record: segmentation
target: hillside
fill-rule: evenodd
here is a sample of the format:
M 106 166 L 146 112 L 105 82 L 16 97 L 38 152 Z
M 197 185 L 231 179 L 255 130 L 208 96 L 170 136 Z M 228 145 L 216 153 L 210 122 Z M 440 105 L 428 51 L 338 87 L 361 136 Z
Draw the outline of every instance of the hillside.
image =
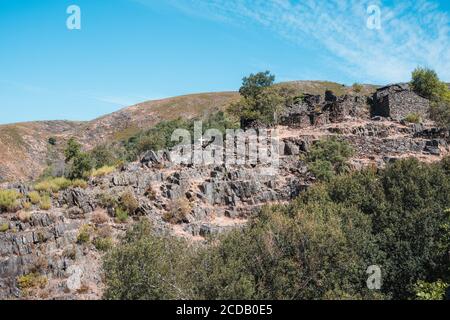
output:
M 307 251 L 321 255 L 325 248 L 335 248 L 335 239 L 339 241 L 330 258 L 346 252 L 347 244 L 360 244 L 362 231 L 371 238 L 368 218 L 374 217 L 374 225 L 388 222 L 388 226 L 370 231 L 386 237 L 389 249 L 397 236 L 410 240 L 410 234 L 422 245 L 410 253 L 407 263 L 416 262 L 418 254 L 432 252 L 435 236 L 441 229 L 429 227 L 432 220 L 441 225 L 441 213 L 450 206 L 448 175 L 449 131 L 438 127 L 425 115 L 417 124 L 404 120 L 408 114 L 427 112 L 430 102 L 419 96 L 403 83 L 380 88 L 372 95 L 372 87 L 364 87 L 366 94 L 356 93 L 338 96 L 331 93 L 307 96 L 286 107 L 277 126 L 270 130 L 280 137 L 271 152 L 270 162 L 251 162 L 251 157 L 246 157 L 246 163 L 223 163 L 178 164 L 167 150 L 149 150 L 137 161 L 126 163 L 102 175 L 93 175 L 82 184 L 62 184 L 57 188 L 29 183 L 9 184 L 6 191 L 21 195 L 16 205 L 5 203 L 0 215 L 0 299 L 100 299 L 105 291 L 105 278 L 112 275 L 104 272 L 101 265 L 106 252 L 117 246 L 125 231 L 136 221 L 150 221 L 157 235 L 170 235 L 194 245 L 208 245 L 208 239 L 252 224 L 246 223 L 260 214 L 262 207 L 292 203 L 297 206 L 302 203 L 294 200 L 306 194 L 319 202 L 305 208 L 305 212 L 297 222 L 303 229 L 298 230 L 299 239 L 304 239 L 304 231 L 315 239 L 318 234 L 325 241 Z M 239 96 L 235 93 L 217 93 L 188 96 L 143 103 L 86 123 L 54 122 L 20 124 L 2 127 L 3 143 L 19 156 L 7 160 L 22 174 L 38 155 L 46 155 L 46 139 L 53 135 L 59 140 L 54 153 L 63 145 L 62 141 L 72 135 L 80 135 L 90 147 L 99 141 L 124 137 L 135 129 L 149 126 L 161 120 L 180 116 L 191 117 L 220 108 Z M 335 176 L 328 187 L 338 203 L 331 205 L 322 193 L 325 180 L 339 168 L 350 174 Z M 272 229 L 262 229 L 262 242 L 269 249 L 259 257 L 271 256 L 274 245 Z M 405 261 L 403 246 L 397 250 L 379 251 L 391 256 L 392 261 Z M 348 242 L 338 225 L 349 218 L 348 227 L 357 228 Z M 285 212 L 276 220 L 274 227 L 281 227 L 279 237 L 290 235 L 293 229 L 284 229 Z M 267 141 L 263 138 L 257 142 L 249 141 L 242 150 L 250 150 L 250 143 L 261 151 L 267 149 Z M 358 269 L 366 280 L 367 259 L 361 259 Z M 415 215 L 403 212 L 403 205 L 422 208 Z M 345 200 L 360 201 L 360 212 L 352 202 L 342 211 Z M 410 270 L 400 269 L 399 276 L 410 276 Z M 316 223 L 334 212 L 336 219 L 326 218 L 321 225 Z M 268 265 L 272 271 L 272 265 L 284 260 L 276 258 Z M 316 83 L 308 83 L 317 90 L 324 87 Z M 361 175 L 355 174 L 365 168 L 372 168 Z M 294 86 L 306 86 L 304 82 L 288 84 Z M 422 278 L 413 273 L 412 282 Z M 398 180 L 401 188 L 391 188 Z M 131 262 L 135 262 L 139 255 L 132 255 Z M 392 222 L 393 212 L 400 218 Z M 251 262 L 255 250 L 250 248 Z M 41 142 L 34 146 L 31 139 Z M 346 263 L 349 257 L 343 256 L 342 261 Z M 313 267 L 312 276 L 319 274 Z M 349 268 L 344 264 L 343 270 L 354 270 Z M 330 158 L 340 165 L 335 167 Z M 312 189 L 319 194 L 307 193 Z M 344 88 L 342 94 L 352 89 Z M 298 247 L 298 239 L 292 242 Z M 127 265 L 118 269 L 127 270 Z M 377 193 L 380 197 L 371 199 Z M 423 244 L 430 244 L 422 250 Z
M 75 136 L 88 150 L 101 142 L 124 139 L 139 131 L 150 127 L 163 120 L 169 120 L 180 117 L 190 119 L 225 109 L 230 103 L 239 99 L 239 94 L 235 92 L 217 92 L 196 94 L 143 102 L 93 120 L 84 122 L 58 121 L 48 121 L 0 125 L 0 181 L 25 180 L 35 179 L 45 168 L 48 161 L 57 159 L 61 157 L 60 152 L 68 138 Z M 317 94 L 323 94 L 328 89 L 340 95 L 352 92 L 352 88 L 331 82 L 323 81 L 295 81 L 277 84 L 292 88 L 300 93 Z M 370 94 L 375 90 L 375 86 L 364 85 L 361 94 Z M 49 137 L 55 137 L 57 141 L 55 148 L 48 144 Z

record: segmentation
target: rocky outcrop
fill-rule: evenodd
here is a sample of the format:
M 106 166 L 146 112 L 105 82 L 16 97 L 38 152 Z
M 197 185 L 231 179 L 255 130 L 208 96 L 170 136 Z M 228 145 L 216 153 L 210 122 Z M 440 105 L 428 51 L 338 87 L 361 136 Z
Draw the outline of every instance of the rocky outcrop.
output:
M 291 127 L 304 128 L 312 125 L 317 126 L 344 121 L 344 120 L 354 118 L 369 118 L 370 115 L 369 106 L 367 102 L 367 97 L 359 95 L 354 95 L 348 94 L 338 97 L 333 92 L 328 90 L 324 96 L 320 95 L 313 95 L 307 94 L 302 97 L 295 100 L 293 104 L 287 107 L 280 118 L 280 124 Z

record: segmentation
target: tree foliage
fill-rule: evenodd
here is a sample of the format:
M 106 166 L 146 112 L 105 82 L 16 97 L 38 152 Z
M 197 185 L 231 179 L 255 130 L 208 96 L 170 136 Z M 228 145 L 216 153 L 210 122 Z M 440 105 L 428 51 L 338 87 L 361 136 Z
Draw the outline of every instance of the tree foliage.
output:
M 106 297 L 132 299 L 184 298 L 197 299 L 378 299 L 382 298 L 407 299 L 429 297 L 442 292 L 442 286 L 424 285 L 428 283 L 449 282 L 450 218 L 450 159 L 437 164 L 424 164 L 412 159 L 398 161 L 382 171 L 368 170 L 335 176 L 330 181 L 315 185 L 290 204 L 266 207 L 242 230 L 236 230 L 210 240 L 205 246 L 193 248 L 182 241 L 164 235 L 156 236 L 153 231 L 140 232 L 140 237 L 127 236 L 119 247 L 107 257 L 105 264 L 107 284 Z M 382 271 L 382 287 L 380 291 L 367 289 L 367 266 L 378 265 Z

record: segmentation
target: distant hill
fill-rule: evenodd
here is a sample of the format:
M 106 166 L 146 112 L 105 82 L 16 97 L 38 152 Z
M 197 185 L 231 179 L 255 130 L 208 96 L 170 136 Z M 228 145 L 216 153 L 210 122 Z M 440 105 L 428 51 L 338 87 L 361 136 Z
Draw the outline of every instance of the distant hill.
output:
M 223 110 L 232 102 L 239 100 L 239 94 L 235 92 L 218 92 L 216 93 L 201 93 L 145 102 L 122 109 L 118 111 L 90 121 L 83 122 L 61 121 L 45 121 L 0 125 L 0 181 L 19 180 L 28 180 L 36 178 L 51 161 L 62 158 L 61 152 L 68 138 L 74 136 L 88 149 L 93 148 L 100 143 L 115 140 L 124 139 L 143 129 L 149 128 L 161 121 L 175 119 L 179 117 L 190 119 Z M 340 96 L 352 91 L 352 87 L 345 86 L 337 83 L 324 81 L 294 81 L 277 84 L 279 86 L 287 86 L 296 90 L 300 93 L 322 94 L 327 90 L 331 90 Z M 369 94 L 375 90 L 377 86 L 369 85 L 364 85 L 361 94 Z M 51 146 L 48 141 L 50 137 L 56 138 L 56 146 Z

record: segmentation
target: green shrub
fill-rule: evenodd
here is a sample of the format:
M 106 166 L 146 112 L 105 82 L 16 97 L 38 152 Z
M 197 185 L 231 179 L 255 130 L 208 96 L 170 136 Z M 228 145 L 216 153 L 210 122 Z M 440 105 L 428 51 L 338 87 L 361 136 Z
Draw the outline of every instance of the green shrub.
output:
M 90 242 L 91 236 L 91 228 L 89 225 L 85 224 L 80 229 L 77 238 L 77 243 L 80 244 L 86 244 Z
M 265 207 L 241 230 L 235 230 L 210 239 L 204 245 L 193 248 L 178 240 L 164 235 L 156 236 L 153 230 L 141 224 L 134 227 L 117 247 L 108 254 L 105 263 L 106 288 L 105 297 L 111 299 L 343 299 L 390 299 L 439 298 L 446 283 L 450 282 L 448 271 L 448 253 L 450 249 L 450 158 L 435 164 L 421 163 L 414 159 L 405 159 L 388 166 L 383 170 L 365 170 L 336 176 L 328 181 L 313 186 L 289 204 Z M 382 290 L 368 290 L 366 282 L 367 278 L 366 269 L 373 264 L 382 269 Z
M 71 182 L 71 186 L 74 188 L 78 188 L 85 189 L 88 187 L 88 183 L 85 180 L 81 179 L 76 179 Z
M 431 101 L 431 108 L 430 113 L 433 120 L 443 127 L 450 127 L 450 91 L 446 83 L 441 82 L 436 72 L 433 70 L 425 68 L 416 68 L 412 74 L 411 86 L 415 92 Z
M 415 113 L 411 113 L 406 116 L 404 120 L 407 122 L 412 123 L 420 123 L 421 119 L 421 118 L 420 114 Z
M 14 190 L 0 190 L 0 211 L 13 212 L 17 211 L 19 208 L 19 204 L 18 200 L 22 197 L 20 193 Z
M 124 223 L 128 220 L 129 216 L 128 217 L 128 212 L 120 207 L 119 207 L 115 209 L 115 218 L 116 222 L 120 223 Z
M 105 145 L 99 145 L 101 146 L 96 146 L 90 153 L 93 163 L 95 169 L 98 169 L 104 167 L 112 167 L 117 161 L 118 160 L 116 156 L 112 150 L 112 148 Z
M 48 194 L 44 194 L 41 199 L 40 205 L 39 206 L 41 210 L 50 210 L 52 206 L 52 202 L 50 196 Z
M 26 211 L 27 211 L 31 210 L 32 206 L 31 202 L 27 201 L 26 201 L 22 203 L 22 208 Z
M 35 205 L 39 204 L 41 201 L 41 196 L 38 191 L 33 191 L 28 194 L 28 197 L 31 203 Z
M 103 167 L 96 169 L 92 171 L 91 176 L 96 177 L 101 177 L 109 174 L 115 171 L 116 170 L 115 166 L 103 166 Z
M 4 223 L 0 224 L 0 232 L 5 232 L 9 230 L 9 223 Z
M 30 290 L 31 289 L 39 288 L 44 289 L 48 282 L 48 279 L 44 276 L 42 276 L 36 273 L 31 273 L 18 277 L 17 280 L 18 286 L 21 290 L 26 291 Z
M 428 99 L 433 100 L 439 100 L 443 98 L 447 93 L 448 89 L 445 83 L 441 82 L 436 72 L 430 69 L 418 67 L 412 72 L 412 76 L 411 85 L 413 90 L 420 95 Z
M 180 239 L 168 236 L 156 236 L 155 232 L 148 222 L 143 222 L 134 226 L 127 233 L 120 244 L 111 249 L 105 256 L 103 267 L 105 274 L 106 289 L 104 293 L 104 298 L 114 300 L 129 300 L 188 299 L 193 297 L 190 288 L 190 273 L 189 256 L 190 248 L 188 244 Z
M 131 215 L 135 213 L 135 212 L 139 207 L 139 203 L 132 191 L 125 191 L 121 196 L 119 200 L 119 204 L 121 208 Z
M 104 237 L 106 238 L 100 237 L 96 237 L 93 241 L 93 243 L 96 249 L 100 251 L 105 251 L 105 252 L 109 250 L 113 247 L 113 242 L 111 237 Z
M 358 83 L 354 83 L 352 86 L 353 91 L 357 93 L 363 92 L 362 91 L 364 88 L 364 86 Z
M 415 287 L 416 295 L 417 300 L 443 300 L 445 296 L 446 290 L 450 285 L 448 283 L 444 283 L 441 279 L 437 281 L 432 283 L 428 283 L 424 281 L 418 281 Z
M 347 172 L 349 169 L 347 162 L 350 157 L 354 154 L 352 147 L 345 141 L 341 141 L 334 137 L 322 140 L 315 143 L 310 149 L 306 157 L 309 170 L 320 180 L 328 180 L 335 174 L 341 174 Z

